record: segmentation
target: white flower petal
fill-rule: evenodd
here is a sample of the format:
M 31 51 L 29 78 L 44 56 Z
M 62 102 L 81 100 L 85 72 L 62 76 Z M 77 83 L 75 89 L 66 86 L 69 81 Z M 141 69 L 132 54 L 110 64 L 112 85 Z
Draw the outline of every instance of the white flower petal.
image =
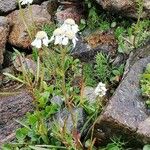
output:
M 39 47 L 40 49 L 42 45 L 42 41 L 40 39 L 36 39 L 30 44 L 33 46 L 39 49 Z
M 71 26 L 64 23 L 60 28 L 64 31 L 67 32 L 65 31 L 71 30 L 70 27 Z
M 95 89 L 94 93 L 95 93 L 96 96 L 103 97 L 105 94 L 106 96 L 106 92 L 107 90 L 105 84 L 104 84 L 101 82 L 100 82 Z
M 55 36 L 54 35 L 50 38 L 49 42 L 52 42 L 55 38 L 54 39 Z
M 21 5 L 25 5 L 29 3 L 30 4 L 34 1 L 32 0 L 21 0 L 19 1 Z
M 76 24 L 72 26 L 71 27 L 72 32 L 77 33 L 79 30 L 78 25 Z
M 55 36 L 55 42 L 54 43 L 55 45 L 63 43 L 62 42 L 62 37 L 60 36 Z
M 76 39 L 74 39 L 76 38 L 72 39 L 73 47 L 74 49 L 76 45 Z
M 68 37 L 64 37 L 62 40 L 62 45 L 67 45 L 69 41 Z
M 43 44 L 46 46 L 48 46 L 49 42 L 48 36 L 47 38 L 46 36 L 43 40 Z

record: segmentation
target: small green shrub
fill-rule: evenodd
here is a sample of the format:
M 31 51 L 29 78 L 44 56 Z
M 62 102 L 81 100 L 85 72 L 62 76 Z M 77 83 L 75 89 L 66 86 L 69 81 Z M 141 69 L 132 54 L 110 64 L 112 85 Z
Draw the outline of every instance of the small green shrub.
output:
M 144 73 L 143 73 L 140 81 L 142 94 L 145 98 L 146 97 L 147 100 L 146 101 L 147 106 L 150 107 L 150 64 L 148 64 Z
M 98 53 L 95 58 L 95 64 L 85 64 L 83 68 L 83 74 L 85 81 L 86 86 L 90 86 L 94 87 L 98 84 L 97 83 L 101 82 L 109 84 L 115 84 L 119 82 L 123 73 L 124 69 L 124 65 L 122 64 L 118 67 L 113 66 L 109 61 L 109 57 L 102 53 Z
M 124 145 L 125 147 L 125 143 L 121 140 L 121 138 L 116 137 L 111 139 L 112 142 L 107 144 L 108 145 L 104 148 L 100 148 L 99 150 L 125 150 Z

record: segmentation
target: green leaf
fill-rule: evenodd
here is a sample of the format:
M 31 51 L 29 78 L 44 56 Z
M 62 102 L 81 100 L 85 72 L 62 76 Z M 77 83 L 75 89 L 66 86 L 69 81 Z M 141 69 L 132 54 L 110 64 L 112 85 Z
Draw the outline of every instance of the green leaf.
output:
M 26 137 L 28 133 L 28 129 L 26 128 L 19 128 L 16 132 L 16 138 L 17 138 L 19 142 L 23 142 Z
M 120 72 L 118 70 L 114 70 L 111 72 L 115 75 L 120 75 Z
M 109 143 L 111 144 L 108 144 L 106 150 L 120 150 L 120 148 L 113 143 Z
M 47 116 L 49 116 L 55 114 L 58 110 L 58 105 L 54 104 L 53 104 L 49 106 L 46 106 L 45 112 L 46 110 Z
M 150 74 L 145 74 L 147 73 L 143 74 L 143 78 L 146 78 L 150 80 Z
M 3 146 L 2 144 L 2 150 L 12 150 L 12 146 L 8 144 L 4 144 Z
M 3 73 L 4 75 L 9 77 L 10 78 L 19 82 L 24 83 L 24 81 L 18 78 L 11 74 L 7 73 Z
M 143 150 L 150 150 L 150 145 L 145 145 L 143 148 Z
M 30 115 L 28 118 L 29 123 L 30 125 L 34 125 L 38 120 L 38 118 L 34 115 Z

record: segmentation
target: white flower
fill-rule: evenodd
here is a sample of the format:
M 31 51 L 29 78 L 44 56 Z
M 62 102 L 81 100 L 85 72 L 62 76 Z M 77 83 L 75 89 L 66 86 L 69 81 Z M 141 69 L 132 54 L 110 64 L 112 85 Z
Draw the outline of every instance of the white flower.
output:
M 64 28 L 58 28 L 53 32 L 53 36 L 51 37 L 50 42 L 54 40 L 54 44 L 57 45 L 58 44 L 67 46 L 65 45 L 68 45 L 69 41 L 71 40 L 73 44 L 73 48 L 74 46 L 75 48 L 76 42 L 78 39 L 76 37 L 75 33 L 71 31 L 66 31 L 66 32 L 62 29 Z
M 61 46 L 64 35 L 64 33 L 65 33 L 62 28 L 58 28 L 54 30 L 52 37 L 51 36 L 50 42 L 54 40 L 54 43 L 55 45 L 60 44 Z
M 70 42 L 68 41 L 71 40 L 73 44 L 73 47 L 77 46 L 76 45 L 76 41 L 78 41 L 78 39 L 76 37 L 75 33 L 70 31 L 67 32 L 66 31 L 62 41 L 62 45 L 66 45 Z
M 33 0 L 19 0 L 19 2 L 21 5 L 32 4 Z
M 102 97 L 106 94 L 107 88 L 106 90 L 106 85 L 101 82 L 100 82 L 95 89 L 94 93 L 95 93 L 96 96 Z
M 79 27 L 78 26 L 73 19 L 69 18 L 65 20 L 63 25 L 60 27 L 62 28 L 66 31 L 73 31 L 71 32 L 77 33 L 79 31 Z
M 30 44 L 33 46 L 34 46 L 39 49 L 40 48 L 42 47 L 42 44 L 46 46 L 48 46 L 49 42 L 50 42 L 48 38 L 47 33 L 44 31 L 41 31 L 37 32 L 37 33 L 35 37 L 35 40 Z

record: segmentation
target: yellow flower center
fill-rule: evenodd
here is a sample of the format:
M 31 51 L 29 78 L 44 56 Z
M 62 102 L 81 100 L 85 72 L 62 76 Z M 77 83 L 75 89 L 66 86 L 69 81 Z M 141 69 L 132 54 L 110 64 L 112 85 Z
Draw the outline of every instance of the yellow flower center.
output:
M 57 28 L 53 33 L 54 36 L 61 35 L 65 34 L 64 33 L 64 32 L 61 28 Z
M 73 19 L 69 18 L 65 20 L 64 23 L 71 25 L 75 25 L 75 21 Z
M 44 31 L 39 31 L 38 33 L 37 31 L 36 38 L 41 39 L 45 38 L 46 36 L 47 38 L 47 33 Z
M 73 32 L 69 31 L 65 33 L 65 36 L 69 38 L 70 39 L 71 39 L 75 38 L 75 34 Z

